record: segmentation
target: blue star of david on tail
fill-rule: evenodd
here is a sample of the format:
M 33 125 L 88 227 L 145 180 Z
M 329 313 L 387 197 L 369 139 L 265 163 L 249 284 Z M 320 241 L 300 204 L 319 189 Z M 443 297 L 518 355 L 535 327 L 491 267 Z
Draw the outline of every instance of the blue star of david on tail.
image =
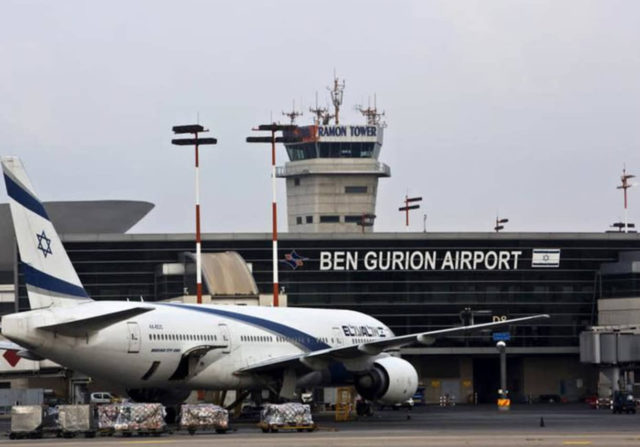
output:
M 46 259 L 47 255 L 52 255 L 51 246 L 50 248 L 51 240 L 52 239 L 47 238 L 44 229 L 41 234 L 36 234 L 36 235 L 38 239 L 38 245 L 37 249 L 42 251 Z

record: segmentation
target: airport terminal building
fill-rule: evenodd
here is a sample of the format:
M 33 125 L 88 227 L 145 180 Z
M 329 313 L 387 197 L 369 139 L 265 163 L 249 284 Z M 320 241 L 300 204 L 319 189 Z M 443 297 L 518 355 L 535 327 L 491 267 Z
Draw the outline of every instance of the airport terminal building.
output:
M 279 258 L 280 286 L 290 306 L 351 309 L 369 314 L 386 323 L 397 335 L 459 325 L 473 316 L 475 323 L 548 312 L 552 318 L 533 325 L 509 328 L 508 345 L 509 389 L 515 402 L 554 394 L 574 401 L 597 390 L 597 368 L 579 362 L 579 334 L 587 327 L 601 322 L 608 303 L 626 303 L 626 309 L 614 306 L 605 318 L 624 319 L 634 315 L 628 298 L 640 296 L 636 261 L 640 256 L 640 238 L 637 234 L 611 233 L 575 234 L 535 233 L 282 233 L 280 240 Z M 66 234 L 62 239 L 88 293 L 96 300 L 162 300 L 195 293 L 195 276 L 191 254 L 194 243 L 193 234 Z M 405 348 L 402 355 L 416 365 L 428 400 L 437 401 L 439 396 L 447 393 L 463 403 L 477 394 L 478 401 L 494 401 L 498 383 L 498 358 L 492 332 L 438 340 L 434 346 Z M 203 234 L 203 252 L 237 251 L 251 267 L 260 294 L 270 295 L 272 288 L 271 235 L 258 233 Z M 19 285 L 18 309 L 29 309 L 25 288 Z M 15 279 L 21 284 L 20 273 Z

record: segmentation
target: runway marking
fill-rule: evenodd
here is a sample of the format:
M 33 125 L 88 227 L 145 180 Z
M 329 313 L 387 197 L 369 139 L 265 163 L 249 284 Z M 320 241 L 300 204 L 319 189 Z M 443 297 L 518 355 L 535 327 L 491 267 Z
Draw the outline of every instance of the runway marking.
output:
M 155 444 L 170 443 L 174 443 L 177 441 L 173 440 L 145 440 L 143 441 L 124 441 L 120 443 L 123 444 Z

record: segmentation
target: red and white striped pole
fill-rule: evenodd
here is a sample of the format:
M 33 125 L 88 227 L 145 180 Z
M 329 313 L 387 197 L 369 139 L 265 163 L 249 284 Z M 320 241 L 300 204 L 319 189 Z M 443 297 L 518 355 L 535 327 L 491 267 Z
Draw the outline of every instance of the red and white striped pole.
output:
M 199 124 L 193 124 L 191 125 L 184 125 L 174 126 L 172 129 L 175 134 L 181 135 L 186 134 L 193 134 L 195 138 L 186 138 L 172 139 L 172 144 L 179 146 L 195 146 L 195 195 L 196 229 L 196 265 L 197 303 L 202 305 L 202 283 L 201 260 L 201 236 L 200 213 L 199 161 L 199 145 L 213 145 L 217 144 L 216 138 L 199 138 L 199 134 L 209 131 Z
M 273 273 L 273 303 L 274 307 L 279 307 L 279 290 L 278 259 L 278 247 L 277 216 L 277 205 L 276 182 L 276 148 L 275 144 L 276 142 L 275 129 L 272 129 L 271 143 L 272 145 L 272 168 L 271 172 L 272 182 L 272 259 L 273 267 L 272 265 Z
M 200 211 L 199 163 L 199 155 L 198 134 L 196 131 L 195 136 L 196 143 L 195 146 L 195 195 L 196 229 L 196 270 L 197 304 L 202 304 L 202 283 L 201 260 L 201 244 Z

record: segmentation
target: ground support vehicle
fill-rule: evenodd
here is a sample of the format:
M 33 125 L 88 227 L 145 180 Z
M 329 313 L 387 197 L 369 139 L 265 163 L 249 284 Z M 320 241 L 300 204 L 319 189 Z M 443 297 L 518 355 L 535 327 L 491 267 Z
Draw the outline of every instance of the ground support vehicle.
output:
M 96 436 L 96 427 L 93 407 L 89 405 L 58 405 L 58 424 L 60 431 L 60 435 L 67 438 L 75 437 L 79 435 L 83 435 L 88 438 Z
M 158 436 L 167 432 L 167 428 L 164 418 L 166 415 L 165 407 L 158 403 L 123 403 L 119 404 L 98 405 L 98 432 L 103 435 L 119 435 L 127 437 L 134 435 L 142 435 L 140 436 L 153 435 Z
M 264 433 L 273 432 L 277 432 L 281 430 L 294 431 L 306 431 L 311 432 L 318 429 L 312 418 L 309 405 L 298 403 L 287 403 L 285 404 L 266 404 L 261 413 L 261 419 L 258 425 Z
M 196 431 L 213 430 L 217 433 L 221 434 L 226 433 L 229 429 L 229 415 L 227 410 L 219 406 L 212 404 L 182 404 L 180 412 L 180 418 L 179 427 L 183 430 L 187 430 L 192 436 Z
M 52 436 L 60 436 L 60 431 L 57 424 L 57 416 L 55 408 L 45 407 L 41 405 L 24 405 L 22 406 L 13 406 L 11 410 L 11 428 L 9 434 L 9 439 L 32 438 L 41 438 L 47 435 Z
M 636 414 L 636 404 L 634 396 L 630 393 L 622 392 L 618 391 L 614 393 L 612 401 L 612 414 L 620 414 L 624 413 L 629 414 Z

